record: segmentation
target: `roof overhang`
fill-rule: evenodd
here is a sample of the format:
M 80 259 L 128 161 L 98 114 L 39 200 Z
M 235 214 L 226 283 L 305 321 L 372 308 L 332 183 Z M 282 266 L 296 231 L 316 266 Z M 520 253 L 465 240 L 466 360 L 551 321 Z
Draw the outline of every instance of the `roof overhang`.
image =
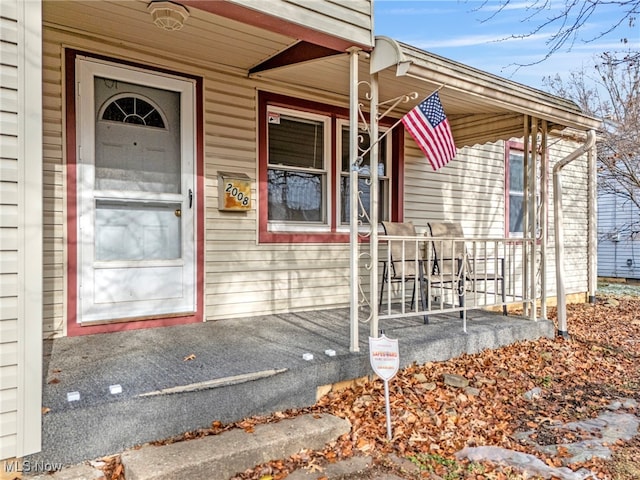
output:
M 399 103 L 390 114 L 399 118 L 424 98 L 437 89 L 449 121 L 456 144 L 459 148 L 525 136 L 525 117 L 532 117 L 547 122 L 547 129 L 552 135 L 567 130 L 582 132 L 600 129 L 601 121 L 583 114 L 575 103 L 559 97 L 395 41 L 387 37 L 376 37 L 375 46 L 371 54 L 362 53 L 358 75 L 363 86 L 373 73 L 378 74 L 379 100 L 384 101 L 407 95 L 417 99 L 412 103 Z M 270 65 L 265 62 L 249 76 L 294 85 L 298 88 L 321 94 L 327 98 L 348 100 L 349 70 L 349 56 L 345 54 L 312 57 L 311 55 L 293 60 L 294 56 L 284 53 L 283 60 Z M 364 86 L 358 93 L 360 103 L 366 108 L 368 101 Z
M 412 79 L 434 90 L 441 88 L 440 97 L 448 116 L 457 146 L 463 146 L 509 138 L 523 135 L 524 116 L 528 116 L 547 121 L 549 130 L 561 130 L 568 128 L 584 131 L 600 128 L 601 121 L 583 114 L 575 103 L 570 101 L 418 49 L 386 37 L 376 37 L 375 47 L 371 55 L 370 72 L 381 74 L 381 82 L 390 81 L 389 72 L 395 70 L 395 76 Z

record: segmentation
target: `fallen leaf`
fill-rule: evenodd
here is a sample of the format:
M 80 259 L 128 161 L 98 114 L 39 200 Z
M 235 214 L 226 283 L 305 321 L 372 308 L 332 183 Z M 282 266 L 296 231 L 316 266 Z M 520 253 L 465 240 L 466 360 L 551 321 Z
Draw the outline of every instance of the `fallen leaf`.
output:
M 195 354 L 191 354 L 185 357 L 184 357 L 183 361 L 190 361 L 195 359 L 196 357 L 196 355 Z
M 60 383 L 60 379 L 56 377 L 49 379 L 47 383 L 50 384 L 56 384 Z
M 120 477 L 123 472 L 123 465 L 120 463 L 118 463 L 111 476 L 111 480 L 119 480 Z
M 306 468 L 309 472 L 310 473 L 315 473 L 322 472 L 324 469 L 314 461 L 312 461 Z
M 47 407 L 42 407 L 42 415 L 45 415 L 51 411 L 51 409 Z

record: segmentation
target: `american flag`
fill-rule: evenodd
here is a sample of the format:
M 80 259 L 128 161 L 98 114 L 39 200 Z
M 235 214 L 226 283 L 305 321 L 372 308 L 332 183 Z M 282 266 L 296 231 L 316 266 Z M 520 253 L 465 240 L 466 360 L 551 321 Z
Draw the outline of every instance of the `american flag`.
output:
M 456 154 L 456 149 L 450 127 L 437 92 L 434 92 L 402 118 L 402 122 L 428 159 L 433 169 L 437 170 L 447 164 Z

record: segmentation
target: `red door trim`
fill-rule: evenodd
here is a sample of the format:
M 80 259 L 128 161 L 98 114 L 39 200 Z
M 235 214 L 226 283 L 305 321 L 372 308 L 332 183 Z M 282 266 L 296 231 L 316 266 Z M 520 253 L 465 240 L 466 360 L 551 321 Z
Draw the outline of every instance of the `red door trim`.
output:
M 203 98 L 203 78 L 167 70 L 163 70 L 143 65 L 70 49 L 65 49 L 66 136 L 67 222 L 67 336 L 73 336 L 167 326 L 203 322 L 204 294 L 204 153 Z M 113 323 L 93 324 L 83 326 L 77 322 L 78 299 L 77 294 L 78 283 L 77 212 L 77 159 L 76 104 L 76 83 L 75 60 L 78 55 L 106 60 L 116 63 L 143 68 L 150 71 L 167 73 L 195 80 L 196 84 L 196 294 L 196 311 L 192 314 L 168 317 L 160 315 L 157 319 L 117 321 Z

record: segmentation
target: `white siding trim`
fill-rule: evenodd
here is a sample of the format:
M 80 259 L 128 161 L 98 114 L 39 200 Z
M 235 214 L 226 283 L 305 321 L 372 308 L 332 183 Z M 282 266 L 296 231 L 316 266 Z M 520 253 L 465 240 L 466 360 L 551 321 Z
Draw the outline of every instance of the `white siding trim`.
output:
M 42 246 L 43 242 L 42 201 L 42 34 L 42 6 L 40 0 L 18 2 L 18 158 L 19 162 L 18 175 L 18 231 L 18 269 L 23 272 L 18 285 L 18 355 L 17 434 L 16 456 L 21 457 L 41 450 L 42 344 Z

